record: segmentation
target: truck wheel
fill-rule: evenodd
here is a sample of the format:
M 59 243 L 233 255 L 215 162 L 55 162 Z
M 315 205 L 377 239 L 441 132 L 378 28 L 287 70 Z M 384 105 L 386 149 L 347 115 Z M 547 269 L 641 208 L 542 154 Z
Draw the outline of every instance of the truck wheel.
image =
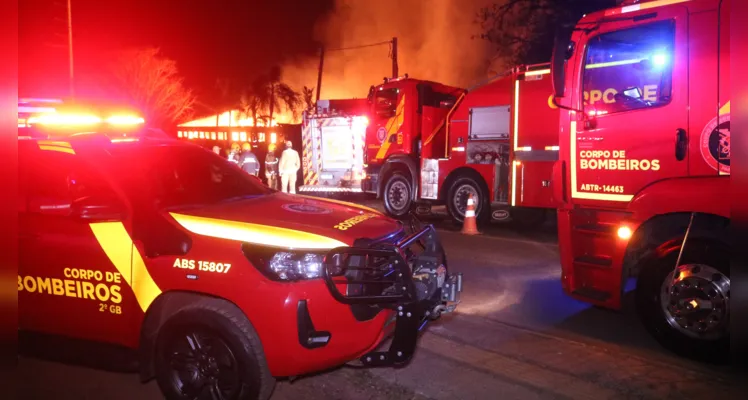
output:
M 450 186 L 447 199 L 447 209 L 452 219 L 453 223 L 460 225 L 463 223 L 469 195 L 472 194 L 475 202 L 476 218 L 479 223 L 485 223 L 490 217 L 490 205 L 487 197 L 476 180 L 469 177 L 460 177 Z
M 189 305 L 177 312 L 160 328 L 156 342 L 154 359 L 157 382 L 166 399 L 206 399 L 267 400 L 271 395 L 275 382 L 269 371 L 259 339 L 249 321 L 240 311 L 228 308 L 215 299 L 206 299 Z
M 694 240 L 686 244 L 677 273 L 677 279 L 673 280 L 675 265 L 680 247 L 656 259 L 649 265 L 643 266 L 639 275 L 636 292 L 636 307 L 642 322 L 653 337 L 664 347 L 681 356 L 703 362 L 724 363 L 729 361 L 729 309 L 730 289 L 729 266 L 729 247 L 713 241 L 701 242 Z
M 400 219 L 406 217 L 413 206 L 412 195 L 412 189 L 410 181 L 402 172 L 394 172 L 390 177 L 387 182 L 384 189 L 384 207 L 387 213 L 392 217 Z

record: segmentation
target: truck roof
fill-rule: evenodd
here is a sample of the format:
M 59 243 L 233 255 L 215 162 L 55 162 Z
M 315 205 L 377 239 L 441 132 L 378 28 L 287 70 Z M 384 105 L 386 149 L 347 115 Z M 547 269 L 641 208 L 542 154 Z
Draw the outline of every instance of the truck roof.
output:
M 319 100 L 315 110 L 313 110 L 310 116 L 325 117 L 336 117 L 342 115 L 361 115 L 366 113 L 368 109 L 367 99 L 363 98 L 364 99 L 353 98 L 355 99 L 331 99 Z

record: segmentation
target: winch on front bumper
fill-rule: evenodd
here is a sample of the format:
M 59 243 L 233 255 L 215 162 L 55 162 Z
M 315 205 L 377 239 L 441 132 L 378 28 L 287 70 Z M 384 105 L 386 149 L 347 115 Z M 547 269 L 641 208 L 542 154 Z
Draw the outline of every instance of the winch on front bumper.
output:
M 414 353 L 419 332 L 424 328 L 428 321 L 438 319 L 442 313 L 455 311 L 462 289 L 462 273 L 448 275 L 446 256 L 435 229 L 431 224 L 417 230 L 412 224 L 413 232 L 395 243 L 375 243 L 365 247 L 342 247 L 331 250 L 325 257 L 323 268 L 323 277 L 333 297 L 342 303 L 351 305 L 364 304 L 396 311 L 394 334 L 390 348 L 386 351 L 373 351 L 360 358 L 364 366 L 388 366 L 407 362 Z

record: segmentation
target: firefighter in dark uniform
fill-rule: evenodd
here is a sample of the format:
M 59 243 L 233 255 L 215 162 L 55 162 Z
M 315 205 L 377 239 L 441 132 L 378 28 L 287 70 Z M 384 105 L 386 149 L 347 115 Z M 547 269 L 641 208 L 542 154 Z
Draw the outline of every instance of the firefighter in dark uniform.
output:
M 269 187 L 275 190 L 279 190 L 278 171 L 278 166 L 279 160 L 274 153 L 276 145 L 271 143 L 268 147 L 268 151 L 265 160 L 265 174 L 267 181 Z

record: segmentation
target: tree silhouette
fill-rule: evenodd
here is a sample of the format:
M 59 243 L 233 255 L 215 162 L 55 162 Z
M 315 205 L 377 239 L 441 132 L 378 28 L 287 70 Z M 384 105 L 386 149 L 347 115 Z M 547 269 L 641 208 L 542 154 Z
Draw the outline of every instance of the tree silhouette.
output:
M 310 88 L 305 85 L 302 89 L 302 100 L 306 111 L 310 111 L 315 108 L 314 93 L 315 88 Z
M 193 93 L 184 86 L 183 81 L 176 66 L 176 62 L 161 55 L 159 48 L 147 48 L 126 50 L 118 53 L 110 67 L 115 85 L 137 105 L 144 113 L 148 123 L 157 126 L 166 126 L 185 121 L 191 117 L 196 99 Z
M 562 26 L 576 23 L 584 14 L 615 6 L 617 0 L 510 0 L 482 8 L 478 13 L 476 22 L 481 25 L 483 33 L 477 37 L 487 40 L 495 45 L 495 58 L 503 60 L 506 67 L 523 64 L 536 64 L 550 61 L 556 32 Z

